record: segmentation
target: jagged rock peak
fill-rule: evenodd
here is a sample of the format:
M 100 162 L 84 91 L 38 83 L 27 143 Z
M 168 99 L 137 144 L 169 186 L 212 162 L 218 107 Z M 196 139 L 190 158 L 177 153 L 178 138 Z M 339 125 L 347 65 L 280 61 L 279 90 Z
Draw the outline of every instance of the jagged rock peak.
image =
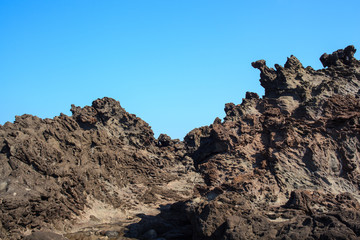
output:
M 324 67 L 338 66 L 345 65 L 350 65 L 357 61 L 354 57 L 354 55 L 356 51 L 355 47 L 353 45 L 349 45 L 344 49 L 340 49 L 336 51 L 331 54 L 327 54 L 325 53 L 320 57 L 320 61 L 321 61 Z
M 107 121 L 111 117 L 116 117 L 114 116 L 120 117 L 127 112 L 121 107 L 119 102 L 111 98 L 105 97 L 104 98 L 96 100 L 92 102 L 92 106 L 85 106 L 84 108 L 78 107 L 73 104 L 71 106 L 71 111 L 74 117 L 78 122 L 83 123 L 94 124 L 98 121 Z
M 125 109 L 121 107 L 120 102 L 107 97 L 106 97 L 93 101 L 91 106 L 86 106 L 82 108 L 74 105 L 71 106 L 71 111 L 73 114 L 72 118 L 76 121 L 81 128 L 85 130 L 105 128 L 107 129 L 109 134 L 119 137 L 126 142 L 130 138 L 133 145 L 139 147 L 144 145 L 148 145 L 155 142 L 154 134 L 150 126 L 140 118 L 133 114 L 128 113 Z
M 358 90 L 356 86 L 359 86 L 359 79 L 360 61 L 354 58 L 354 54 L 357 50 L 351 45 L 343 49 L 338 50 L 331 54 L 323 54 L 320 59 L 326 69 L 315 70 L 310 67 L 304 68 L 300 61 L 294 56 L 289 57 L 283 67 L 275 63 L 275 69 L 267 66 L 265 60 L 259 60 L 252 63 L 252 66 L 260 70 L 260 82 L 265 90 L 265 98 L 281 99 L 282 97 L 291 98 L 299 103 L 306 102 L 314 98 L 320 99 L 324 96 L 328 97 L 335 94 L 356 94 Z

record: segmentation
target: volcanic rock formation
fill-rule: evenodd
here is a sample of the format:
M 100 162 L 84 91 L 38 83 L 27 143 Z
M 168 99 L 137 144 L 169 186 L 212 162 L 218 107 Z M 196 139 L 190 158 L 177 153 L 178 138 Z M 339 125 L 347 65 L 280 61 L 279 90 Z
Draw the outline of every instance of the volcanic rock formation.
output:
M 8 122 L 0 128 L 1 194 L 1 210 L 0 214 L 2 237 L 17 238 L 27 231 L 45 229 L 67 232 L 74 227 L 75 222 L 95 220 L 95 223 L 126 220 L 137 213 L 146 213 L 156 205 L 183 200 L 192 194 L 195 181 L 201 181 L 201 177 L 195 173 L 191 159 L 185 156 L 186 151 L 183 142 L 169 139 L 164 135 L 156 140 L 150 127 L 143 120 L 125 111 L 116 100 L 108 98 L 95 100 L 92 105 L 83 108 L 72 106 L 73 117 L 62 115 L 53 119 L 43 119 L 28 115 L 18 116 L 13 124 Z
M 261 98 L 255 93 L 247 93 L 240 105 L 229 103 L 225 105 L 226 116 L 223 121 L 217 117 L 212 125 L 194 129 L 181 141 L 172 139 L 163 133 L 157 140 L 148 124 L 123 109 L 117 101 L 107 98 L 95 100 L 92 105 L 83 108 L 72 106 L 72 116 L 61 115 L 52 119 L 42 119 L 28 115 L 17 117 L 14 123 L 8 123 L 0 127 L 0 192 L 1 212 L 0 238 L 18 239 L 25 235 L 30 239 L 36 239 L 35 235 L 57 235 L 46 230 L 62 234 L 69 239 L 315 239 L 360 239 L 360 233 L 360 98 L 360 61 L 354 58 L 355 47 L 349 46 L 330 54 L 323 54 L 320 59 L 325 68 L 318 70 L 303 66 L 296 57 L 290 56 L 284 66 L 275 65 L 275 69 L 269 68 L 264 60 L 255 61 L 252 66 L 260 70 L 260 83 L 265 89 L 265 95 Z
M 290 56 L 284 66 L 275 65 L 275 69 L 267 67 L 264 59 L 251 64 L 261 71 L 261 84 L 265 89 L 265 95 L 261 100 L 255 93 L 247 93 L 246 97 L 240 105 L 226 104 L 225 110 L 226 116 L 223 123 L 218 119 L 210 126 L 193 130 L 185 138 L 188 153 L 193 158 L 196 169 L 203 175 L 207 186 L 202 196 L 209 198 L 188 206 L 194 228 L 194 239 L 355 239 L 360 237 L 359 185 L 360 133 L 359 117 L 360 113 L 359 87 L 360 83 L 360 62 L 353 57 L 355 50 L 353 45 L 329 55 L 322 55 L 321 60 L 327 68 L 316 71 L 310 67 L 304 68 L 297 58 Z

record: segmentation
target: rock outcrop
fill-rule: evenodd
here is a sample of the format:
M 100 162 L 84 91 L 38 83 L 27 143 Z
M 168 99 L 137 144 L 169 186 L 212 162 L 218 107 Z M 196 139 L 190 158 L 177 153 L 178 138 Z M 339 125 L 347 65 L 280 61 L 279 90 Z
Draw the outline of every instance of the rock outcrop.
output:
M 169 139 L 159 141 L 154 138 L 152 130 L 143 120 L 125 111 L 116 100 L 104 98 L 95 101 L 90 105 L 83 108 L 72 106 L 72 116 L 61 115 L 52 119 L 42 119 L 29 115 L 17 116 L 14 123 L 7 123 L 0 128 L 1 167 L 0 171 L 1 201 L 0 219 L 3 238 L 19 238 L 25 231 L 46 229 L 62 232 L 67 232 L 74 228 L 76 222 L 91 222 L 94 218 L 96 223 L 128 220 L 129 216 L 144 212 L 161 204 L 182 200 L 192 194 L 194 182 L 196 176 L 190 159 L 185 157 L 185 148 L 182 142 Z
M 226 117 L 222 120 L 217 118 L 212 125 L 194 129 L 181 141 L 172 139 L 163 133 L 155 140 L 151 128 L 142 120 L 124 110 L 117 101 L 109 98 L 97 99 L 92 105 L 83 108 L 72 106 L 72 116 L 61 115 L 52 119 L 42 119 L 29 115 L 17 116 L 14 123 L 8 123 L 0 127 L 0 203 L 0 237 L 14 240 L 26 235 L 33 240 L 34 235 L 65 234 L 68 239 L 243 239 L 360 239 L 360 117 L 360 61 L 354 58 L 355 47 L 349 46 L 330 54 L 323 54 L 320 59 L 325 68 L 318 70 L 303 66 L 296 57 L 290 56 L 284 66 L 275 65 L 275 69 L 269 68 L 264 60 L 255 61 L 252 66 L 260 70 L 260 83 L 265 89 L 265 95 L 261 98 L 255 93 L 247 93 L 241 104 L 225 104 Z M 123 224 L 122 230 L 104 229 L 104 223 L 116 225 Z
M 193 130 L 185 138 L 185 143 L 198 171 L 202 174 L 207 185 L 202 194 L 203 199 L 193 204 L 190 200 L 188 209 L 194 228 L 194 239 L 356 239 L 360 237 L 360 211 L 359 207 L 360 161 L 360 101 L 359 97 L 360 75 L 360 62 L 353 57 L 355 50 L 353 45 L 329 55 L 322 55 L 321 60 L 327 68 L 316 71 L 310 67 L 304 68 L 297 58 L 290 56 L 284 66 L 275 65 L 275 69 L 267 67 L 264 59 L 251 64 L 262 72 L 260 82 L 265 89 L 265 96 L 260 99 L 255 93 L 247 93 L 246 97 L 240 105 L 226 104 L 225 108 L 226 116 L 224 120 L 216 119 L 212 125 Z

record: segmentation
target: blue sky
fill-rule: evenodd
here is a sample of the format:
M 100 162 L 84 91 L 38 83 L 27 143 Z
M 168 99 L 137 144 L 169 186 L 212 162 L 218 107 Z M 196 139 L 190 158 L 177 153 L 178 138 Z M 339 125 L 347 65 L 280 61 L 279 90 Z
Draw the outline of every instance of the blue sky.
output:
M 265 0 L 252 1 L 228 0 L 223 1 L 207 0 L 109 0 L 105 1 L 79 0 L 39 0 L 35 1 L 15 0 L 0 0 L 0 124 L 14 120 L 15 115 L 30 114 L 45 118 L 51 118 L 62 113 L 70 115 L 70 104 L 80 106 L 91 105 L 91 101 L 105 96 L 115 98 L 128 112 L 136 114 L 151 125 L 156 137 L 162 132 L 180 140 L 193 128 L 211 124 L 216 117 L 224 118 L 224 104 L 230 102 L 240 104 L 247 90 L 263 95 L 263 90 L 259 83 L 259 72 L 251 67 L 251 61 L 265 59 L 270 67 L 277 63 L 283 65 L 290 54 L 298 57 L 305 66 L 310 65 L 316 69 L 321 68 L 320 55 L 325 52 L 330 53 L 351 44 L 360 49 L 360 22 L 359 18 L 360 0 L 349 1 Z

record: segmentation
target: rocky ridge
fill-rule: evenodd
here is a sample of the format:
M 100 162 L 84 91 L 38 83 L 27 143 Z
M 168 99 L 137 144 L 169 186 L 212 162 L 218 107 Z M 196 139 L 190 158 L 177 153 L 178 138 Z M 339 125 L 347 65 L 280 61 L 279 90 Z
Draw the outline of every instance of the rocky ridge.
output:
M 208 198 L 197 204 L 189 204 L 189 210 L 194 228 L 194 239 L 356 239 L 360 238 L 359 212 L 359 156 L 360 139 L 359 110 L 360 62 L 353 57 L 355 50 L 353 45 L 329 55 L 324 54 L 320 59 L 327 68 L 316 71 L 310 67 L 304 68 L 298 59 L 292 55 L 283 66 L 275 65 L 275 69 L 267 67 L 264 59 L 251 64 L 260 70 L 260 83 L 265 89 L 265 96 L 260 99 L 256 93 L 247 93 L 246 97 L 240 105 L 226 104 L 224 122 L 217 118 L 212 125 L 193 130 L 184 139 L 198 171 L 202 174 L 207 185 L 202 195 Z
M 16 239 L 27 234 L 29 239 L 34 235 L 47 231 L 63 234 L 69 239 L 307 239 L 360 239 L 360 233 L 360 165 L 360 98 L 360 61 L 354 58 L 355 47 L 349 46 L 330 54 L 323 54 L 320 59 L 325 69 L 315 70 L 310 67 L 304 68 L 296 57 L 290 56 L 284 66 L 275 65 L 275 69 L 267 66 L 264 60 L 255 61 L 252 66 L 260 70 L 260 83 L 265 89 L 265 95 L 261 98 L 255 93 L 247 93 L 240 105 L 229 103 L 225 105 L 226 116 L 223 121 L 217 117 L 212 125 L 195 129 L 188 133 L 183 142 L 171 139 L 162 133 L 157 140 L 147 123 L 124 110 L 117 101 L 107 98 L 95 100 L 92 105 L 83 108 L 72 106 L 72 116 L 61 115 L 52 119 L 42 119 L 29 115 L 17 116 L 14 123 L 8 123 L 0 127 L 0 168 L 1 229 L 0 238 Z
M 193 192 L 193 185 L 202 178 L 194 171 L 191 159 L 184 157 L 186 151 L 183 143 L 162 135 L 158 139 L 154 139 L 152 130 L 143 120 L 125 111 L 116 100 L 108 98 L 94 100 L 92 105 L 83 108 L 72 106 L 73 117 L 62 115 L 53 119 L 42 119 L 29 115 L 17 116 L 14 123 L 7 123 L 0 129 L 1 191 L 1 201 L 2 205 L 0 215 L 3 236 L 17 238 L 24 233 L 34 230 L 47 229 L 62 232 L 74 231 L 78 223 L 84 222 L 86 226 L 105 222 L 128 221 L 138 213 L 153 211 L 160 204 L 182 200 Z

